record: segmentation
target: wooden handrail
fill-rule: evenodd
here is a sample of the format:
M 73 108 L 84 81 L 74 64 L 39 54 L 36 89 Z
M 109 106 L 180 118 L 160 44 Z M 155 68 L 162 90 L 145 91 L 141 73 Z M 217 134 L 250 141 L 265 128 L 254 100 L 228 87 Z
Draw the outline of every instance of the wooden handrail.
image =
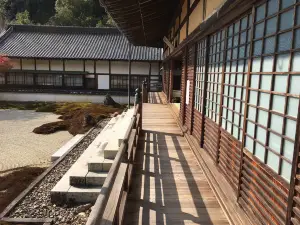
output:
M 91 213 L 86 224 L 87 225 L 95 225 L 107 223 L 108 221 L 103 220 L 103 216 L 108 203 L 108 201 L 111 196 L 111 192 L 113 188 L 118 190 L 119 192 L 123 192 L 124 186 L 125 187 L 129 187 L 131 179 L 124 179 L 121 185 L 117 183 L 118 187 L 114 187 L 117 176 L 121 174 L 131 177 L 132 170 L 128 176 L 128 165 L 129 164 L 132 159 L 133 151 L 132 151 L 136 142 L 136 139 L 139 133 L 139 129 L 138 129 L 141 125 L 141 113 L 140 115 L 141 105 L 137 104 L 135 109 L 134 114 L 129 127 L 126 132 L 125 137 L 122 143 L 116 156 L 106 179 L 102 187 L 99 195 L 94 205 Z M 123 218 L 123 215 L 117 215 L 119 208 L 121 200 L 123 197 L 123 193 L 119 194 L 121 199 L 118 199 L 118 206 L 115 210 L 113 214 L 113 220 L 117 217 Z M 121 168 L 127 168 L 124 170 L 120 171 L 120 167 L 121 163 L 126 164 L 127 166 Z M 135 128 L 135 135 L 130 135 Z M 109 221 L 112 224 L 114 221 Z M 128 149 L 129 146 L 132 149 Z M 130 146 L 127 144 L 130 143 Z M 124 210 L 121 212 L 124 213 Z M 127 193 L 126 198 L 127 200 Z

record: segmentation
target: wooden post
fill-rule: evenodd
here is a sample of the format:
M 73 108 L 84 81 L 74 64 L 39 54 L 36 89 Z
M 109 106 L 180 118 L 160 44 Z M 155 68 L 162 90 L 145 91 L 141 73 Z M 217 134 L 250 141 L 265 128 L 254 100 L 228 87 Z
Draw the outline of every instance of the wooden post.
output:
M 143 126 L 142 128 L 143 123 L 142 119 L 143 121 L 143 104 L 141 101 L 139 105 L 138 108 L 139 106 L 140 115 L 140 119 L 139 123 L 141 124 L 139 124 L 140 128 L 141 133 L 143 129 L 142 130 Z
M 169 91 L 168 102 L 171 103 L 172 103 L 173 93 L 173 85 L 174 69 L 174 60 L 170 60 L 170 65 L 169 80 Z
M 148 103 L 148 96 L 147 85 L 146 81 L 144 81 L 142 87 L 142 103 Z
M 287 225 L 292 224 L 293 208 L 295 204 L 294 202 L 294 198 L 297 194 L 297 192 L 295 189 L 296 184 L 297 186 L 299 185 L 299 181 L 297 180 L 297 176 L 299 176 L 299 169 L 298 167 L 300 160 L 299 154 L 300 150 L 300 115 L 298 112 L 296 130 L 296 136 L 295 140 L 294 151 L 291 176 L 290 184 L 288 201 L 288 205 L 286 219 L 286 223 Z M 300 107 L 300 98 L 299 100 L 298 111 L 299 113 Z

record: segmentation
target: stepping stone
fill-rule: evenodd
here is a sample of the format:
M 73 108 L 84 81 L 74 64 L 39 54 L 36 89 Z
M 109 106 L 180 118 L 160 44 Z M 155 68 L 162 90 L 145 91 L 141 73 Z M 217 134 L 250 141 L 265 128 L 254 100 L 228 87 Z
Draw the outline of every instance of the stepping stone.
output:
M 53 162 L 60 158 L 62 156 L 71 149 L 73 148 L 83 139 L 85 135 L 83 134 L 79 134 L 75 136 L 64 145 L 55 152 L 51 157 L 51 161 Z

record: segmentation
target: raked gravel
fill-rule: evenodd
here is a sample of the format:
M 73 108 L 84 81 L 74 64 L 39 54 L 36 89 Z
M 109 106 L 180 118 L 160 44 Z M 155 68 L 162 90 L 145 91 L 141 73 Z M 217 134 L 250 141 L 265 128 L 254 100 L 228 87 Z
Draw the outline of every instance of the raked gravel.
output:
M 70 206 L 65 205 L 63 206 L 58 206 L 51 203 L 50 196 L 50 191 L 62 177 L 67 171 L 76 161 L 84 151 L 101 131 L 106 124 L 108 123 L 109 119 L 106 119 L 102 121 L 85 137 L 83 139 L 56 167 L 52 169 L 38 185 L 34 188 L 32 192 L 27 195 L 10 213 L 9 217 L 18 218 L 53 218 L 55 224 L 85 224 L 91 210 L 91 204 L 84 205 Z
M 13 110 L 0 110 L 0 172 L 2 172 L 20 167 L 35 165 L 48 166 L 51 161 L 51 155 L 67 142 L 73 137 L 68 131 L 62 131 L 46 135 L 32 133 L 33 129 L 46 123 L 58 121 L 58 115 L 52 113 L 36 112 L 32 110 Z

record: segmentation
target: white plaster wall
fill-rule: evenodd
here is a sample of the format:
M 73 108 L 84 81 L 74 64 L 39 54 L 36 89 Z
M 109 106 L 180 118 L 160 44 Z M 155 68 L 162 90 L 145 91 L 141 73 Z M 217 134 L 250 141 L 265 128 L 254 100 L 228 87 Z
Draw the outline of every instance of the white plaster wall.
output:
M 142 75 L 149 75 L 149 72 L 150 66 L 149 62 L 132 62 L 131 65 L 131 74 Z
M 96 73 L 109 73 L 109 61 L 96 61 Z
M 151 63 L 151 75 L 159 75 L 160 74 L 159 69 L 160 71 L 159 64 L 160 63 Z
M 109 89 L 109 75 L 98 75 L 98 89 Z
M 49 70 L 49 61 L 47 60 L 36 60 L 36 69 L 39 70 Z
M 51 60 L 50 62 L 51 66 L 51 70 L 56 71 L 63 71 L 63 61 L 61 60 Z
M 32 59 L 22 59 L 22 69 L 25 70 L 35 70 L 34 60 Z
M 65 70 L 68 71 L 84 71 L 83 60 L 66 60 L 65 63 Z
M 111 73 L 114 74 L 128 74 L 128 62 L 124 61 L 111 61 Z
M 12 62 L 13 69 L 21 69 L 20 63 L 20 59 L 11 59 L 11 64 Z
M 40 94 L 32 93 L 18 93 L 2 92 L 4 93 L 0 93 L 0 101 L 35 101 L 56 102 L 86 102 L 99 103 L 103 103 L 105 96 L 103 95 L 87 95 L 65 94 L 58 94 L 38 93 Z M 125 104 L 129 101 L 127 96 L 116 96 L 112 95 L 112 98 L 117 102 L 121 104 Z M 131 103 L 135 102 L 134 101 L 134 97 L 131 97 Z
M 86 60 L 88 61 L 85 61 L 85 71 L 89 72 L 90 73 L 94 73 L 94 61 L 90 60 Z

